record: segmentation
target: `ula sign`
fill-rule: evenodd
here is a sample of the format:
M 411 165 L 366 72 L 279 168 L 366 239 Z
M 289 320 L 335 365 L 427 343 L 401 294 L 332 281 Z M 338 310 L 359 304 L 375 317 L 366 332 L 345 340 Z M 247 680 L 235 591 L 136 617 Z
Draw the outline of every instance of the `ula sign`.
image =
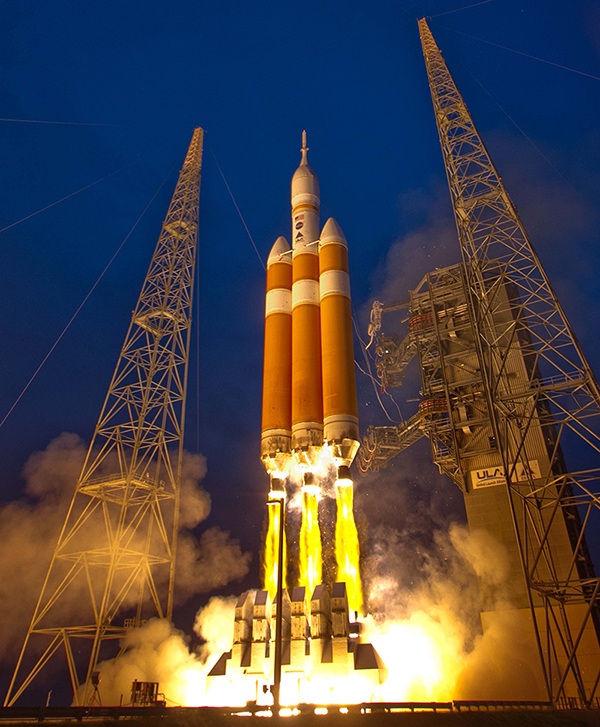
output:
M 505 468 L 501 465 L 488 467 L 484 469 L 474 470 L 471 473 L 471 482 L 473 489 L 477 489 L 504 484 L 505 482 Z M 526 481 L 530 478 L 535 479 L 541 478 L 541 471 L 537 460 L 529 460 L 527 466 L 523 463 L 518 463 L 512 476 L 512 482 L 521 482 Z

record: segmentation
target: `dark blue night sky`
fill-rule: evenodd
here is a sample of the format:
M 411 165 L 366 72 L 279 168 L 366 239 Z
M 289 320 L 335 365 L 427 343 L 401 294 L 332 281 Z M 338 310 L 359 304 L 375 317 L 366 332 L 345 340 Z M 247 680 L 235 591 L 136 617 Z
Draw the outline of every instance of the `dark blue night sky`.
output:
M 289 181 L 300 159 L 301 130 L 307 129 L 311 164 L 321 180 L 322 220 L 334 215 L 348 238 L 354 312 L 364 337 L 371 300 L 404 298 L 427 271 L 460 258 L 415 18 L 431 15 L 431 28 L 595 371 L 599 373 L 598 314 L 600 138 L 600 5 L 593 0 L 495 0 L 455 13 L 465 0 L 345 2 L 154 2 L 87 2 L 7 0 L 0 6 L 0 114 L 2 118 L 91 123 L 98 126 L 0 122 L 0 230 L 126 165 L 130 167 L 0 234 L 0 339 L 3 345 L 0 415 L 1 420 L 161 184 L 167 182 L 23 398 L 0 429 L 0 500 L 7 502 L 21 497 L 24 461 L 66 430 L 89 442 L 191 135 L 198 124 L 206 130 L 200 210 L 198 324 L 200 360 L 197 386 L 196 340 L 192 343 L 186 446 L 207 456 L 208 472 L 203 485 L 214 501 L 206 526 L 220 525 L 255 555 L 246 584 L 257 586 L 267 478 L 258 458 L 265 275 L 214 161 L 216 156 L 264 261 L 277 235 L 290 235 Z M 410 461 L 421 458 L 421 473 L 410 481 L 417 498 L 433 500 L 427 488 L 435 488 L 441 521 L 461 516 L 458 490 L 441 480 L 422 446 Z M 361 426 L 386 423 L 369 380 L 358 373 Z M 581 75 L 481 41 L 477 38 L 590 74 Z M 394 395 L 407 416 L 416 408 L 402 389 Z M 403 477 L 400 457 L 391 470 Z

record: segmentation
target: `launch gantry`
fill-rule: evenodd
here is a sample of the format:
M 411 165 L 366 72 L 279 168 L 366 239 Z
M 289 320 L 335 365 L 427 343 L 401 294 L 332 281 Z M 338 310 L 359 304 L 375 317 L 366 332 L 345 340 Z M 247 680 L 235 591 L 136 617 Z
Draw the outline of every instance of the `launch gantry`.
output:
M 89 703 L 92 676 L 100 659 L 116 656 L 101 648 L 108 642 L 118 640 L 153 616 L 171 619 L 177 543 L 185 410 L 203 142 L 203 129 L 197 128 L 194 132 L 90 445 L 87 456 L 5 699 L 5 707 L 13 704 L 59 649 L 65 650 L 76 705 Z
M 520 624 L 530 633 L 532 648 L 539 652 L 540 675 L 549 699 L 555 703 L 572 696 L 589 705 L 596 695 L 600 679 L 600 580 L 595 574 L 585 540 L 585 528 L 600 509 L 600 392 L 595 378 L 500 177 L 484 145 L 424 18 L 418 24 L 462 255 L 462 263 L 427 274 L 407 301 L 395 305 L 373 304 L 370 334 L 377 337 L 377 370 L 382 386 L 400 386 L 405 368 L 416 354 L 420 363 L 422 400 L 417 413 L 400 427 L 370 427 L 358 457 L 361 470 L 377 469 L 425 434 L 430 439 L 432 460 L 462 489 L 470 528 L 487 530 L 506 546 L 510 566 L 509 599 Z M 380 333 L 382 314 L 401 306 L 409 309 L 408 331 L 403 341 Z M 484 631 L 499 617 L 496 607 L 482 591 Z M 579 466 L 569 470 L 563 453 Z

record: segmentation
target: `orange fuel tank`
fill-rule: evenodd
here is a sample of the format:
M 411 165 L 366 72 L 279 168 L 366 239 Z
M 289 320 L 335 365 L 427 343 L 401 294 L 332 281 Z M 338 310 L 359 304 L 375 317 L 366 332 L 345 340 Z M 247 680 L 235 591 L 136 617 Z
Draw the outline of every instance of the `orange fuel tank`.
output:
M 356 455 L 360 442 L 359 437 L 351 310 L 350 287 L 348 269 L 347 243 L 344 234 L 334 219 L 330 217 L 321 232 L 319 257 L 320 265 L 320 307 L 323 395 L 324 440 L 332 449 L 334 460 L 338 466 L 349 466 Z
M 291 382 L 292 362 L 292 263 L 290 246 L 284 237 L 279 237 L 272 248 L 267 262 L 264 346 L 261 446 L 261 457 L 268 472 L 273 475 L 284 472 L 288 469 L 292 456 L 291 451 L 292 387 Z

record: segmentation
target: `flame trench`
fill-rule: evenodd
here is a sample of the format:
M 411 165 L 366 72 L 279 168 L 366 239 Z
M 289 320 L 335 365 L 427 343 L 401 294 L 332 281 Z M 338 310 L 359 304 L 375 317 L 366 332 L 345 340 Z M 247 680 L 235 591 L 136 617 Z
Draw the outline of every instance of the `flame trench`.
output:
M 268 591 L 271 601 L 275 599 L 277 591 L 279 564 L 278 559 L 279 541 L 281 522 L 279 506 L 271 505 L 267 507 L 268 513 L 268 527 L 265 544 L 264 557 L 264 582 L 263 589 Z M 285 529 L 283 535 L 283 562 L 281 566 L 283 569 L 283 583 L 285 588 L 287 577 L 287 547 Z
M 359 562 L 360 558 L 360 548 L 353 510 L 353 486 L 351 481 L 346 484 L 337 483 L 336 491 L 337 513 L 335 536 L 335 547 L 337 567 L 337 581 L 346 583 L 350 611 L 357 611 L 360 615 L 364 615 L 364 604 Z
M 307 597 L 310 598 L 316 586 L 322 582 L 322 556 L 321 535 L 318 517 L 318 497 L 317 492 L 303 490 L 302 495 L 302 521 L 300 535 L 299 562 L 299 583 L 306 588 Z

